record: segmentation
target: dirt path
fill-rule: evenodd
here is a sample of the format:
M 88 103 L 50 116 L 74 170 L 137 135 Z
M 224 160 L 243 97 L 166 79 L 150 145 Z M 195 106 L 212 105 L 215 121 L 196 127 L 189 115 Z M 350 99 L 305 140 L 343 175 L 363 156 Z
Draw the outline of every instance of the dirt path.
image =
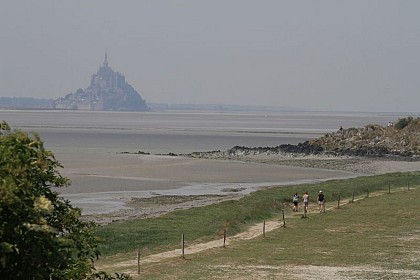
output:
M 263 234 L 263 223 L 259 223 L 252 226 L 245 231 L 233 236 L 226 238 L 226 246 L 236 241 L 251 239 L 255 238 Z M 187 255 L 195 254 L 209 249 L 221 247 L 223 246 L 223 239 L 219 240 L 215 240 L 203 243 L 193 244 L 185 248 L 184 252 L 186 256 Z M 181 249 L 177 249 L 169 251 L 147 256 L 141 259 L 141 263 L 150 263 L 159 262 L 168 259 L 176 257 L 181 257 L 182 255 Z M 137 266 L 137 259 L 127 260 L 129 261 L 118 262 L 111 265 L 102 266 L 97 266 L 97 269 L 113 269 L 117 268 L 120 269 L 126 267 Z M 265 229 L 266 233 L 274 230 L 282 225 L 281 221 L 275 220 L 265 221 Z
M 263 235 L 263 230 L 264 222 L 251 226 L 245 231 L 233 236 L 228 236 L 226 240 L 226 246 L 237 241 L 253 239 Z M 202 252 L 203 251 L 224 246 L 223 245 L 223 239 L 201 243 L 193 244 L 184 248 L 184 253 L 186 256 Z M 141 258 L 141 263 L 143 264 L 160 262 L 170 258 L 181 257 L 182 253 L 181 248 L 173 250 L 151 255 Z M 117 262 L 110 265 L 97 265 L 97 269 L 111 269 L 126 270 L 125 273 L 132 274 L 137 273 L 128 269 L 128 268 L 137 266 L 137 259 L 127 261 Z M 272 219 L 274 220 L 265 221 L 265 232 L 268 233 L 284 225 L 283 222 L 278 219 Z M 309 215 L 320 214 L 317 205 L 313 205 L 308 214 Z M 325 210 L 329 212 L 337 209 L 337 204 L 330 203 Z M 369 194 L 370 197 L 386 194 L 383 190 L 378 192 L 374 192 Z M 347 199 L 340 201 L 340 207 L 351 202 L 351 199 Z M 360 196 L 354 199 L 354 201 L 358 201 L 366 198 L 366 196 Z M 285 218 L 290 218 L 295 214 L 289 213 L 291 214 L 286 214 Z

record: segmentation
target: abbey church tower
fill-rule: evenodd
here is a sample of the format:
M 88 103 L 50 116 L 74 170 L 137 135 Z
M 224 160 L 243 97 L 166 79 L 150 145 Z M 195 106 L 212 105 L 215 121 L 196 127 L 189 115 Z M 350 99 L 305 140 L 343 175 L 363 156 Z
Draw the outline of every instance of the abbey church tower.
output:
M 62 98 L 57 99 L 55 102 L 55 108 L 62 109 L 85 110 L 94 110 L 98 111 L 103 110 L 134 111 L 147 111 L 148 109 L 146 103 L 132 86 L 126 82 L 124 75 L 118 72 L 113 71 L 111 67 L 109 67 L 107 50 L 106 49 L 103 65 L 99 67 L 96 73 L 91 76 L 90 86 L 84 90 L 80 89 L 75 93 L 71 93 Z

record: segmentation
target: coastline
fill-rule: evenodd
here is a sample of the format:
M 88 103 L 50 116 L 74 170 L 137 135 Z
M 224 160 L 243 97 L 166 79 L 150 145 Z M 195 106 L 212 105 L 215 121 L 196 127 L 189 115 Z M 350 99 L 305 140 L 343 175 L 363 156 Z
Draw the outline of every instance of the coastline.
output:
M 140 195 L 128 192 L 126 196 L 114 197 L 113 202 L 118 201 L 123 207 L 117 210 L 104 213 L 95 213 L 83 215 L 83 219 L 93 221 L 99 224 L 106 224 L 117 221 L 133 219 L 156 217 L 177 210 L 204 206 L 228 200 L 238 199 L 252 192 L 265 187 L 275 187 L 283 185 L 290 185 L 336 179 L 342 179 L 360 176 L 366 176 L 395 172 L 420 171 L 420 161 L 413 161 L 395 160 L 380 158 L 341 157 L 303 156 L 253 155 L 240 157 L 235 159 L 228 158 L 197 159 L 200 163 L 222 165 L 222 169 L 228 172 L 227 165 L 232 164 L 249 164 L 253 167 L 260 166 L 277 166 L 286 170 L 294 170 L 300 172 L 294 180 L 279 182 L 265 182 L 218 184 L 219 188 L 214 188 L 209 192 L 212 186 L 205 184 L 201 186 L 190 186 L 169 190 L 155 191 L 148 195 Z M 323 178 L 308 178 L 304 173 L 311 172 L 326 172 L 330 175 Z M 180 160 L 183 164 L 190 159 L 182 157 L 160 157 L 160 159 L 174 161 Z M 340 176 L 330 176 L 335 173 Z
M 275 155 L 257 154 L 237 157 L 237 160 L 248 162 L 268 163 L 291 166 L 345 171 L 368 175 L 376 175 L 395 172 L 399 172 L 420 171 L 420 160 L 413 160 L 412 158 L 394 157 L 365 157 L 343 156 L 302 155 Z

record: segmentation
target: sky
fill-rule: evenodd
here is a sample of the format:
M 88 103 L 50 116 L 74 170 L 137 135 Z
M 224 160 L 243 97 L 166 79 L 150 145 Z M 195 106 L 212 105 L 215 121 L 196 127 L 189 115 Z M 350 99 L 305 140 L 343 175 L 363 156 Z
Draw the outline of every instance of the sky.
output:
M 108 61 L 113 70 L 124 74 L 127 80 L 148 103 L 189 104 L 223 104 L 291 107 L 327 111 L 402 112 L 420 112 L 420 0 L 353 0 L 349 1 L 313 0 L 304 1 L 296 0 L 131 0 L 114 1 L 104 0 L 75 0 L 69 1 L 47 0 L 0 0 L 0 97 L 56 98 L 89 86 L 90 78 L 103 62 L 106 49 L 108 53 Z

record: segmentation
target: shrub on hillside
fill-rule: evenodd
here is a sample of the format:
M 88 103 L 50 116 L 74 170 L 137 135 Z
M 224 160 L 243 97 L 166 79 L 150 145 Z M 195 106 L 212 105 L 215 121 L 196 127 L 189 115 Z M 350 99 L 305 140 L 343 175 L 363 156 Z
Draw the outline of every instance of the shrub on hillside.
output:
M 69 185 L 69 180 L 61 176 L 57 170 L 61 165 L 55 158 L 52 152 L 45 150 L 43 143 L 37 133 L 30 136 L 26 133 L 19 131 L 12 132 L 7 123 L 1 121 L 0 126 L 0 279 L 117 279 L 108 275 L 94 273 L 94 260 L 99 255 L 97 238 L 92 234 L 96 226 L 93 222 L 84 222 L 80 220 L 81 210 L 72 206 L 69 201 L 63 199 L 50 187 L 61 187 Z M 129 279 L 117 274 L 118 279 Z
M 413 117 L 409 116 L 411 117 L 401 118 L 399 119 L 395 125 L 396 128 L 398 129 L 402 129 L 406 127 L 414 120 Z

